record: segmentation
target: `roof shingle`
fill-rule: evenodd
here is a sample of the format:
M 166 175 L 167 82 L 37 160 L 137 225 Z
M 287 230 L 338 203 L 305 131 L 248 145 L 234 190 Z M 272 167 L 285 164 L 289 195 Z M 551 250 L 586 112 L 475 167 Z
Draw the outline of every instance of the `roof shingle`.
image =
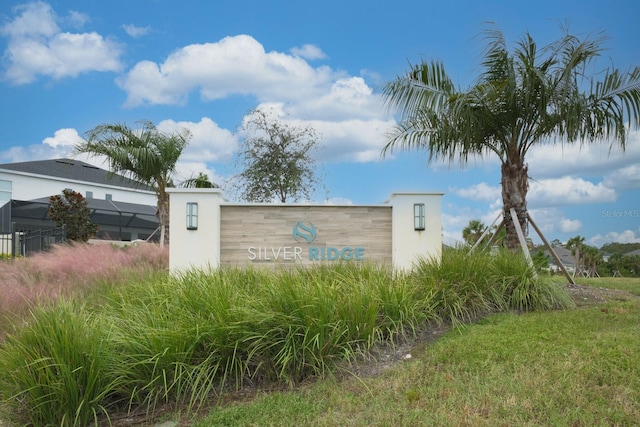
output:
M 147 185 L 125 177 L 110 172 L 93 165 L 78 160 L 70 159 L 53 159 L 47 160 L 0 164 L 0 170 L 13 171 L 80 181 L 98 184 L 111 185 L 140 190 L 153 191 L 151 187 Z

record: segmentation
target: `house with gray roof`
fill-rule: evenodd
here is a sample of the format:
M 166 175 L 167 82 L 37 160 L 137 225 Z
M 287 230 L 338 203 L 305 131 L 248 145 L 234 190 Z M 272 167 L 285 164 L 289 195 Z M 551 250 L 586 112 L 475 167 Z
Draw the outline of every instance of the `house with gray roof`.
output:
M 576 270 L 577 263 L 576 259 L 571 250 L 559 245 L 554 245 L 553 250 L 558 258 L 562 263 L 565 269 L 570 273 L 574 273 Z M 554 271 L 558 271 L 559 266 L 557 266 L 555 261 L 547 249 L 542 249 L 547 256 L 548 256 L 550 265 L 549 264 L 550 269 Z
M 73 190 L 83 195 L 91 212 L 91 221 L 99 225 L 98 238 L 124 241 L 149 238 L 158 227 L 158 220 L 156 216 L 156 195 L 149 186 L 76 159 L 52 159 L 47 160 L 0 164 L 0 233 L 9 233 L 13 227 L 25 229 L 53 227 L 54 223 L 48 219 L 49 197 L 61 193 L 65 189 Z

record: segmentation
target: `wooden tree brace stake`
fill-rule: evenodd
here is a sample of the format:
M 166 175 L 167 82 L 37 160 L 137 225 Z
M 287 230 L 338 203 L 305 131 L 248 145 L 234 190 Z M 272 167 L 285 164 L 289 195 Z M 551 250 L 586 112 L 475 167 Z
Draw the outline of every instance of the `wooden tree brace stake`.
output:
M 517 235 L 524 254 L 527 261 L 530 266 L 534 272 L 534 277 L 537 276 L 533 262 L 529 251 L 527 246 L 525 237 L 520 226 L 520 223 L 514 208 L 511 208 L 510 211 L 511 217 L 514 224 Z

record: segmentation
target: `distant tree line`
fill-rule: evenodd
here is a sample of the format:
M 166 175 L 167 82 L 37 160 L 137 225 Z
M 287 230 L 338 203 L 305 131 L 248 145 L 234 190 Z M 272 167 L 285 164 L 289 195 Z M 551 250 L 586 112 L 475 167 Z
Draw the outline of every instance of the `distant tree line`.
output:
M 585 243 L 585 238 L 579 235 L 569 239 L 564 245 L 557 238 L 551 242 L 551 246 L 561 246 L 569 250 L 575 259 L 575 276 L 593 277 L 605 276 L 640 277 L 640 255 L 629 254 L 640 248 L 640 243 L 608 243 L 599 248 Z M 473 218 L 461 233 L 465 244 L 473 247 L 488 227 L 479 220 Z M 535 246 L 531 240 L 527 238 L 527 244 L 531 252 L 533 263 L 537 270 L 547 269 L 552 259 L 544 246 Z M 480 250 L 485 249 L 489 241 L 492 247 L 505 247 L 505 231 L 501 229 L 496 236 L 491 237 L 497 230 L 494 226 L 479 247 Z
M 606 243 L 601 247 L 601 251 L 608 254 L 627 254 L 630 252 L 640 249 L 640 242 L 636 243 L 621 243 L 613 242 L 611 243 Z
M 627 255 L 618 253 L 614 253 L 608 257 L 608 259 L 605 264 L 608 274 L 613 276 L 632 277 L 640 277 L 640 255 Z
M 640 255 L 633 255 L 629 253 L 640 248 L 640 243 L 609 243 L 604 245 L 600 248 L 586 244 L 584 238 L 578 235 L 568 240 L 565 247 L 571 250 L 576 260 L 576 275 L 589 277 L 604 276 L 640 277 Z

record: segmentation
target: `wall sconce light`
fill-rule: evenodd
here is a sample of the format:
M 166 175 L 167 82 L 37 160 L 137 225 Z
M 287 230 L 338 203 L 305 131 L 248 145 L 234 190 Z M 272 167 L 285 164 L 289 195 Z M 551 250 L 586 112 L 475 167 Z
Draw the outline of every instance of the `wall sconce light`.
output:
M 419 204 L 414 204 L 414 230 L 420 231 L 421 230 L 425 230 L 425 204 L 421 203 Z
M 198 226 L 198 203 L 192 202 L 188 202 L 187 205 L 186 221 L 186 226 L 187 230 L 197 230 Z

